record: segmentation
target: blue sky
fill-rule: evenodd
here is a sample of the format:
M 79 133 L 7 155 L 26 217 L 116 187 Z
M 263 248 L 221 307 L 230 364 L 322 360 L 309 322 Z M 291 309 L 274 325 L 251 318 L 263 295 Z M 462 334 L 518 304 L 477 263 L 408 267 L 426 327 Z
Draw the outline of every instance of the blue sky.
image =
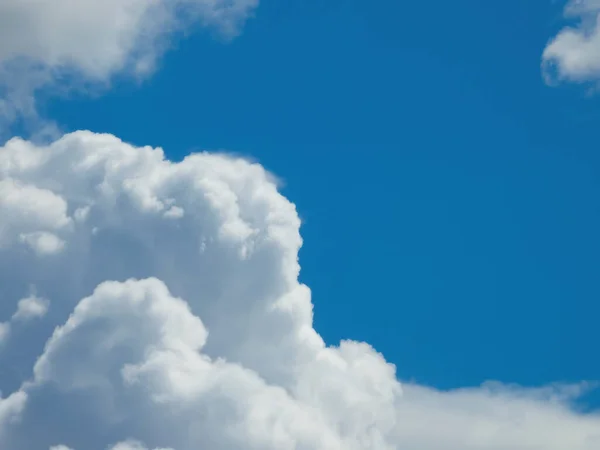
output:
M 600 362 L 591 357 L 598 341 L 600 242 L 600 157 L 595 141 L 600 111 L 597 98 L 589 98 L 582 86 L 547 87 L 542 80 L 539 58 L 548 40 L 562 25 L 562 4 L 547 2 L 392 2 L 318 1 L 278 2 L 264 0 L 238 39 L 225 44 L 200 32 L 182 41 L 162 60 L 159 72 L 141 86 L 123 81 L 102 97 L 49 102 L 46 113 L 67 128 L 111 132 L 130 142 L 163 146 L 169 157 L 179 159 L 194 149 L 222 149 L 254 158 L 284 180 L 284 193 L 296 204 L 303 220 L 302 279 L 312 288 L 317 330 L 331 343 L 347 337 L 369 341 L 398 367 L 399 375 L 442 388 L 475 385 L 489 379 L 532 385 L 561 381 L 596 380 L 600 374 Z
M 600 390 L 583 393 L 586 382 L 599 383 L 600 295 L 600 154 L 596 145 L 600 108 L 600 5 L 596 0 L 535 2 L 296 0 L 156 0 L 49 0 L 36 3 L 0 2 L 0 421 L 0 448 L 58 450 L 383 450 L 399 448 L 429 450 L 594 450 L 600 442 Z

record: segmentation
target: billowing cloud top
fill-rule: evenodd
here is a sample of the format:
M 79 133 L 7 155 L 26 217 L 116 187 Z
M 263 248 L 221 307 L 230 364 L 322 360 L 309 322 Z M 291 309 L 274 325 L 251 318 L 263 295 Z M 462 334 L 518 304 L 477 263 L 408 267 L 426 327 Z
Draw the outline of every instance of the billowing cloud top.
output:
M 0 378 L 5 396 L 0 402 L 0 449 L 42 448 L 103 449 L 270 449 L 377 450 L 411 448 L 422 450 L 596 450 L 600 442 L 600 416 L 579 414 L 568 405 L 580 388 L 517 389 L 498 385 L 444 392 L 412 384 L 400 385 L 393 367 L 368 344 L 350 341 L 328 348 L 312 326 L 312 307 L 309 289 L 298 282 L 299 219 L 293 204 L 280 195 L 271 177 L 261 166 L 223 155 L 194 154 L 177 164 L 167 161 L 161 149 L 131 147 L 110 135 L 76 132 L 42 148 L 17 138 L 0 148 L 0 218 L 0 295 L 8 311 L 15 311 L 33 284 L 37 295 L 49 300 L 52 314 L 21 326 L 26 338 L 17 342 L 8 334 L 0 358 L 0 366 L 12 369 Z M 39 251 L 39 237 L 56 242 L 51 251 Z M 51 336 L 40 332 L 40 322 L 59 325 Z
M 543 63 L 544 75 L 549 82 L 562 81 L 597 81 L 600 77 L 600 0 L 571 0 L 567 5 L 565 12 L 566 16 L 577 21 L 577 25 L 564 28 L 551 41 L 543 52 Z
M 570 403 L 581 393 L 581 386 L 522 389 L 494 384 L 446 392 L 397 381 L 394 367 L 366 343 L 346 341 L 335 347 L 327 346 L 313 327 L 311 291 L 299 282 L 300 221 L 293 204 L 280 194 L 273 179 L 260 165 L 220 154 L 195 154 L 178 163 L 169 162 L 161 149 L 132 147 L 113 136 L 82 131 L 66 135 L 46 146 L 15 138 L 0 147 L 0 449 L 101 450 L 270 450 L 395 450 L 597 450 L 600 446 L 600 416 L 578 412 Z M 35 88 L 73 74 L 82 82 L 106 83 L 116 73 L 144 74 L 151 70 L 169 35 L 187 22 L 199 22 L 232 36 L 255 6 L 257 0 L 3 0 L 0 7 L 0 115 L 32 112 Z

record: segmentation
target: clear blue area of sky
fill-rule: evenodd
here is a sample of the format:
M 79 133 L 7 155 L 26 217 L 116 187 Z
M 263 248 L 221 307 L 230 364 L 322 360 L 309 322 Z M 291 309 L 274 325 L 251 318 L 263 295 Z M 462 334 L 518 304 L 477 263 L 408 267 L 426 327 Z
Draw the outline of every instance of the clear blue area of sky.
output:
M 240 37 L 227 45 L 199 32 L 182 41 L 163 60 L 157 74 L 141 86 L 121 81 L 104 97 L 51 101 L 44 112 L 68 128 L 109 132 L 136 144 L 163 146 L 170 158 L 179 159 L 195 149 L 223 149 L 254 158 L 285 180 L 284 193 L 296 204 L 303 219 L 302 280 L 312 288 L 317 330 L 333 345 L 344 337 L 368 341 L 398 367 L 399 377 L 445 388 L 478 384 L 489 379 L 526 385 L 600 379 L 598 344 L 600 340 L 600 149 L 597 144 L 600 109 L 599 97 L 588 97 L 583 86 L 545 87 L 540 72 L 540 57 L 545 44 L 563 24 L 560 2 L 529 1 L 433 0 L 425 2 L 334 0 L 264 0 Z

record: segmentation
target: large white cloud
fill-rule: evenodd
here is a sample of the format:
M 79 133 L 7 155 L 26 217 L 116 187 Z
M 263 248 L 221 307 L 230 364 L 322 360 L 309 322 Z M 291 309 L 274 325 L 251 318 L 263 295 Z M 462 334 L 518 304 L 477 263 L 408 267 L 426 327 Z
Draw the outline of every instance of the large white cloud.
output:
M 153 70 L 157 57 L 165 50 L 170 36 L 191 24 L 198 23 L 218 32 L 222 36 L 231 37 L 238 33 L 242 24 L 257 5 L 259 0 L 1 0 L 0 5 L 0 118 L 13 119 L 20 115 L 35 115 L 35 90 L 50 83 L 64 89 L 72 89 L 74 85 L 107 84 L 116 73 L 142 76 Z
M 600 77 L 600 0 L 569 0 L 565 10 L 566 17 L 575 21 L 574 25 L 563 28 L 549 43 L 543 53 L 543 64 L 544 74 L 549 82 L 562 81 L 597 81 Z
M 526 389 L 495 385 L 445 392 L 412 384 L 399 384 L 393 366 L 367 344 L 347 340 L 336 347 L 327 347 L 312 326 L 312 307 L 309 289 L 298 282 L 299 220 L 294 205 L 279 194 L 272 178 L 261 166 L 223 155 L 195 154 L 178 163 L 168 162 L 160 149 L 135 148 L 110 136 L 77 131 L 43 148 L 15 138 L 0 149 L 0 177 L 10 198 L 10 216 L 0 215 L 3 231 L 0 252 L 0 309 L 9 317 L 33 284 L 36 294 L 51 301 L 53 313 L 23 329 L 28 339 L 8 340 L 0 353 L 0 368 L 10 367 L 12 375 L 0 371 L 0 390 L 11 393 L 0 399 L 0 448 L 11 450 L 63 446 L 77 450 L 169 448 L 176 450 L 282 449 L 365 450 L 405 449 L 428 450 L 596 450 L 600 444 L 600 416 L 580 413 L 570 405 L 579 387 Z M 20 235 L 45 232 L 64 243 L 56 252 L 41 253 Z M 52 336 L 44 320 L 58 326 Z

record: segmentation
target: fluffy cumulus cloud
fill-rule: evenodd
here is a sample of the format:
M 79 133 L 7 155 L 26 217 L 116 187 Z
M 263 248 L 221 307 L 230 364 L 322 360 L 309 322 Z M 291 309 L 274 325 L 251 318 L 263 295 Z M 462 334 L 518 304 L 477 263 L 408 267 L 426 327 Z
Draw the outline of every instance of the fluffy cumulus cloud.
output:
M 35 295 L 31 295 L 18 301 L 16 310 L 9 321 L 0 322 L 0 344 L 7 340 L 11 332 L 12 324 L 16 322 L 24 322 L 45 316 L 49 308 L 49 301 L 45 299 L 37 297 Z
M 567 18 L 573 20 L 573 24 L 562 29 L 549 43 L 543 53 L 543 64 L 544 74 L 549 82 L 564 81 L 573 81 L 577 82 L 590 81 L 597 81 L 600 77 L 600 0 L 570 0 L 566 6 L 565 13 Z
M 76 85 L 102 85 L 108 83 L 115 74 L 142 76 L 153 70 L 157 58 L 168 44 L 169 37 L 193 24 L 203 25 L 225 37 L 234 36 L 257 5 L 258 0 L 2 0 L 0 4 L 0 117 L 11 121 L 20 115 L 35 115 L 34 91 L 39 88 L 51 84 L 62 89 Z
M 21 321 L 25 321 L 36 318 L 41 318 L 47 313 L 49 306 L 48 300 L 32 295 L 27 297 L 22 299 L 18 302 L 17 310 L 11 319 Z
M 83 131 L 65 135 L 46 146 L 14 137 L 0 149 L 0 449 L 100 450 L 286 450 L 533 450 L 595 450 L 600 448 L 600 416 L 578 412 L 573 403 L 584 387 L 576 386 L 522 389 L 494 384 L 445 392 L 397 380 L 394 366 L 368 344 L 349 340 L 328 347 L 313 327 L 311 291 L 299 282 L 300 221 L 294 205 L 279 193 L 273 178 L 259 165 L 221 154 L 192 154 L 179 163 L 169 162 L 161 149 L 133 147 L 112 136 Z M 151 70 L 173 32 L 197 22 L 232 37 L 256 5 L 256 0 L 5 0 L 0 5 L 0 115 L 34 113 L 33 93 L 37 87 L 66 80 L 105 85 L 117 73 L 144 75 Z
M 0 177 L 7 192 L 9 215 L 0 214 L 2 226 L 0 254 L 0 296 L 9 319 L 14 310 L 41 317 L 38 302 L 18 302 L 34 285 L 37 297 L 51 301 L 51 314 L 23 329 L 28 339 L 8 340 L 0 351 L 0 368 L 11 368 L 0 375 L 0 389 L 7 394 L 0 398 L 0 449 L 146 450 L 249 449 L 362 450 L 411 449 L 426 450 L 596 450 L 600 445 L 600 416 L 580 413 L 572 405 L 581 387 L 523 389 L 492 384 L 477 388 L 442 391 L 397 380 L 394 367 L 366 343 L 347 341 L 328 347 L 313 327 L 311 292 L 299 282 L 300 221 L 293 205 L 279 193 L 272 177 L 259 165 L 219 154 L 193 154 L 177 164 L 166 159 L 161 149 L 133 147 L 112 136 L 78 131 L 44 147 L 16 138 L 0 148 Z M 20 235 L 46 232 L 62 242 L 61 250 L 42 254 Z

